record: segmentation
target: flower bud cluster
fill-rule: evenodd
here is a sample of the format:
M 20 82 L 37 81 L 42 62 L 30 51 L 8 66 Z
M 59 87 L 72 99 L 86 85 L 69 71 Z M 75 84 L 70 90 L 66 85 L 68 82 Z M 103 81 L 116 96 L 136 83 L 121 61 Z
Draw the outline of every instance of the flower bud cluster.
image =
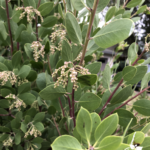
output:
M 92 54 L 93 59 L 91 61 L 93 62 L 97 60 L 97 57 L 95 53 Z
M 10 94 L 4 98 L 14 99 L 14 101 L 9 108 L 10 111 L 11 109 L 16 108 L 20 111 L 21 111 L 21 109 L 22 105 L 25 109 L 26 108 L 26 104 L 22 101 L 24 100 L 22 100 L 16 96 L 12 94 Z
M 21 79 L 20 77 L 16 78 L 18 79 L 18 83 L 17 81 L 18 86 L 19 86 L 25 83 L 30 82 L 26 79 Z
M 145 46 L 145 51 L 148 52 L 149 52 L 150 48 L 150 41 L 148 44 L 146 41 Z
M 44 50 L 45 46 L 43 46 L 39 41 L 35 41 L 31 44 L 31 48 L 35 51 L 32 52 L 34 53 L 33 56 L 35 60 L 35 62 L 38 62 L 38 60 L 40 57 L 41 56 L 44 60 L 45 51 Z
M 53 55 L 56 50 L 61 51 L 62 50 L 62 46 L 63 40 L 67 40 L 65 36 L 66 36 L 66 32 L 63 28 L 61 23 L 60 25 L 55 25 L 52 29 L 53 31 L 51 35 L 50 34 L 51 42 L 50 40 L 51 43 L 50 50 Z M 59 43 L 58 44 L 58 45 L 55 44 Z
M 33 8 L 32 6 L 27 6 L 29 7 L 19 7 L 15 9 L 17 10 L 21 10 L 25 12 L 21 13 L 20 17 L 18 18 L 22 19 L 26 16 L 24 15 L 27 15 L 27 20 L 30 24 L 34 18 L 35 19 L 34 15 L 36 14 L 36 15 L 40 17 L 41 21 L 42 22 L 43 22 L 43 18 L 38 10 Z
M 54 16 L 58 18 L 56 19 L 60 19 L 61 17 L 59 13 L 54 13 Z
M 121 43 L 120 41 L 118 48 L 117 46 L 116 51 L 123 50 L 127 47 L 129 46 L 127 42 L 123 41 Z
M 55 82 L 55 87 L 60 86 L 58 85 L 63 85 L 64 89 L 67 85 L 68 83 L 68 79 L 70 76 L 71 82 L 72 84 L 73 82 L 73 89 L 76 90 L 77 90 L 78 87 L 77 82 L 78 79 L 77 76 L 78 73 L 83 74 L 81 75 L 92 74 L 87 70 L 89 69 L 84 68 L 81 66 L 77 65 L 73 65 L 73 63 L 69 61 L 70 62 L 66 62 L 65 61 L 64 66 L 60 67 L 61 68 L 56 69 L 52 75 L 52 77 L 55 77 L 60 70 L 60 74 L 61 74 L 57 79 L 56 84 Z M 70 63 L 70 67 L 69 65 Z
M 11 71 L 2 71 L 4 72 L 0 72 L 0 78 L 1 84 L 2 86 L 6 84 L 8 80 L 11 84 L 12 85 L 14 85 L 16 83 L 17 79 L 15 74 Z
M 26 132 L 24 137 L 27 138 L 30 134 L 32 136 L 33 134 L 34 137 L 41 136 L 42 135 L 40 131 L 39 132 L 33 124 L 32 124 L 28 131 Z
M 3 146 L 6 147 L 12 147 L 13 145 L 13 141 L 10 135 L 6 140 L 3 141 Z
M 38 112 L 39 111 L 39 107 L 37 99 L 36 101 L 35 101 L 32 103 L 31 108 L 35 108 Z

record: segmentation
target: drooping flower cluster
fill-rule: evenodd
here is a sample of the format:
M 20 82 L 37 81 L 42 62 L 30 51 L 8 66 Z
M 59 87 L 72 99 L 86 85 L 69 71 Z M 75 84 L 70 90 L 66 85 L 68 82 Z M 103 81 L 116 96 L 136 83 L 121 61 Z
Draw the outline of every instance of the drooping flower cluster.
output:
M 31 44 L 31 48 L 35 51 L 32 52 L 34 53 L 33 56 L 35 60 L 35 62 L 38 62 L 38 60 L 40 57 L 40 55 L 43 59 L 44 58 L 45 52 L 44 50 L 45 46 L 43 46 L 39 41 L 35 41 Z
M 64 62 L 64 66 L 60 67 L 61 68 L 56 69 L 52 75 L 52 77 L 55 77 L 60 70 L 60 74 L 61 74 L 57 79 L 56 84 L 55 82 L 55 87 L 60 86 L 58 85 L 62 85 L 65 88 L 67 85 L 68 81 L 68 77 L 72 78 L 71 79 L 71 83 L 73 83 L 73 89 L 76 90 L 77 90 L 78 86 L 77 83 L 78 77 L 77 79 L 77 74 L 79 73 L 83 75 L 92 74 L 87 70 L 89 69 L 82 68 L 84 67 L 78 65 L 74 65 L 73 63 L 69 61 L 70 62 Z
M 24 137 L 27 138 L 30 134 L 32 136 L 33 134 L 34 137 L 41 136 L 42 135 L 40 131 L 36 129 L 36 128 L 31 122 L 31 125 L 28 131 L 26 132 Z
M 53 55 L 56 50 L 61 51 L 62 50 L 62 46 L 63 40 L 67 40 L 65 36 L 66 36 L 66 30 L 64 30 L 62 24 L 57 25 L 59 24 L 55 25 L 52 29 L 53 31 L 51 35 L 50 34 L 51 42 L 50 40 L 51 43 L 50 50 Z
M 27 20 L 30 24 L 34 18 L 35 20 L 35 14 L 40 17 L 41 21 L 42 22 L 43 22 L 43 18 L 38 10 L 33 8 L 32 6 L 27 6 L 29 7 L 19 7 L 15 9 L 18 10 L 22 10 L 23 11 L 20 16 L 20 19 L 22 19 L 26 16 L 24 15 L 27 15 Z
M 22 101 L 24 100 L 22 100 L 16 96 L 12 94 L 10 94 L 4 98 L 13 99 L 14 99 L 14 101 L 9 108 L 10 111 L 11 109 L 16 108 L 20 111 L 22 106 L 25 108 L 26 108 L 26 104 Z
M 6 147 L 12 147 L 13 145 L 13 140 L 10 135 L 6 140 L 3 141 L 3 146 Z
M 17 85 L 19 86 L 25 83 L 30 82 L 26 79 L 22 79 L 19 77 L 17 77 L 18 80 Z
M 148 38 L 150 37 L 150 34 L 147 34 L 146 38 L 145 36 L 145 50 L 147 53 L 150 49 L 150 42 L 148 42 Z
M 2 71 L 4 72 L 0 72 L 0 77 L 1 85 L 5 85 L 7 82 L 8 80 L 13 86 L 17 81 L 17 79 L 15 74 L 11 71 Z

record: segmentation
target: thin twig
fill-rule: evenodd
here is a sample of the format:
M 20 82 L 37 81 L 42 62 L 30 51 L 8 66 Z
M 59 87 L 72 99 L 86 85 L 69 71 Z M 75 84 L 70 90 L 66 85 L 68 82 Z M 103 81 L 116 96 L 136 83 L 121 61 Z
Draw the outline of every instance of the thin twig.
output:
M 121 79 L 121 80 L 118 84 L 114 91 L 113 91 L 105 104 L 99 113 L 100 116 L 104 110 L 109 103 L 116 92 L 123 82 L 123 79 Z M 138 61 L 143 55 L 146 51 L 145 49 L 133 63 L 132 66 L 136 65 L 136 64 Z
M 87 33 L 85 40 L 85 42 L 84 47 L 82 51 L 82 55 L 79 65 L 82 65 L 85 55 L 86 51 L 90 38 L 91 30 L 92 30 L 92 26 L 94 21 L 94 16 L 95 18 L 96 11 L 99 1 L 100 0 L 95 0 L 94 3 L 92 11 L 91 9 L 91 14 L 88 28 Z
M 64 7 L 65 11 L 66 14 L 67 11 L 66 4 L 65 0 L 63 0 Z
M 125 7 L 128 2 L 128 0 L 126 0 L 126 2 L 124 4 L 123 8 L 125 8 Z
M 6 6 L 6 12 L 7 16 L 8 30 L 9 34 L 11 43 L 11 56 L 13 53 L 13 41 L 11 29 L 10 22 L 9 11 L 8 6 L 8 2 L 9 1 L 5 0 Z
M 115 111 L 121 108 L 126 105 L 131 101 L 140 95 L 145 91 L 150 88 L 150 86 L 146 88 L 131 98 L 124 103 L 118 107 L 116 108 L 105 117 L 103 119 L 107 118 L 109 116 Z
M 52 118 L 54 122 L 56 128 L 59 134 L 60 137 L 61 135 L 61 133 L 60 132 L 57 124 L 54 117 L 53 116 L 52 114 Z
M 76 126 L 75 115 L 75 111 L 74 106 L 75 108 L 75 104 L 74 95 L 75 91 L 72 87 L 72 115 L 74 124 L 74 128 Z

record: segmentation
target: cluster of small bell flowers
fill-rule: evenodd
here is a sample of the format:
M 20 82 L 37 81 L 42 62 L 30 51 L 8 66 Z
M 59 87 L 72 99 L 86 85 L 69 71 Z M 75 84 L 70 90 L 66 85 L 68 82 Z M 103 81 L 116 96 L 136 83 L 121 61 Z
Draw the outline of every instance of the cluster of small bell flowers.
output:
M 24 138 L 26 138 L 30 135 L 31 136 L 37 137 L 42 135 L 40 131 L 36 129 L 36 128 L 31 122 L 31 125 L 29 129 L 25 134 Z
M 34 54 L 33 55 L 35 62 L 38 62 L 38 60 L 40 57 L 41 56 L 44 60 L 45 51 L 44 50 L 45 46 L 44 46 L 38 41 L 34 41 L 31 45 L 32 50 L 33 48 L 33 52 Z
M 84 67 L 78 65 L 74 65 L 73 63 L 69 61 L 70 62 L 64 62 L 64 65 L 61 67 L 55 70 L 53 74 L 52 73 L 52 77 L 55 77 L 60 70 L 60 74 L 61 74 L 57 79 L 57 81 L 56 81 L 54 86 L 55 88 L 60 85 L 62 85 L 65 89 L 66 85 L 67 87 L 68 81 L 69 76 L 71 80 L 71 83 L 73 83 L 73 89 L 76 91 L 78 88 L 77 79 L 78 81 L 77 74 L 79 73 L 83 75 L 92 74 L 87 70 L 89 69 L 83 68 Z
M 15 74 L 11 71 L 2 71 L 4 72 L 0 72 L 0 78 L 1 84 L 2 86 L 6 84 L 8 80 L 11 84 L 12 85 L 13 85 L 17 82 L 17 78 Z
M 51 41 L 50 39 L 51 44 L 50 49 L 51 54 L 55 54 L 54 53 L 56 50 L 58 51 L 61 51 L 62 50 L 62 46 L 63 40 L 69 41 L 66 39 L 66 30 L 64 29 L 63 28 L 62 24 L 58 25 L 55 25 L 52 29 L 53 31 L 51 35 L 50 34 Z M 56 46 L 56 44 L 58 41 L 58 46 Z
M 41 22 L 43 22 L 43 18 L 38 10 L 33 8 L 32 6 L 27 6 L 29 7 L 19 7 L 15 9 L 18 10 L 22 10 L 23 11 L 20 16 L 19 18 L 22 19 L 26 16 L 24 15 L 27 15 L 27 20 L 30 24 L 34 18 L 35 20 L 35 15 L 39 16 L 41 20 Z
M 4 98 L 12 99 L 15 101 L 10 105 L 9 110 L 13 110 L 11 109 L 16 108 L 20 111 L 21 111 L 21 107 L 22 107 L 26 108 L 26 104 L 22 101 L 24 100 L 22 100 L 13 94 L 10 94 Z
M 148 52 L 149 52 L 150 48 L 150 41 L 149 43 L 145 43 L 145 51 Z
M 10 135 L 6 140 L 3 141 L 3 146 L 6 147 L 12 147 L 13 145 L 13 140 Z

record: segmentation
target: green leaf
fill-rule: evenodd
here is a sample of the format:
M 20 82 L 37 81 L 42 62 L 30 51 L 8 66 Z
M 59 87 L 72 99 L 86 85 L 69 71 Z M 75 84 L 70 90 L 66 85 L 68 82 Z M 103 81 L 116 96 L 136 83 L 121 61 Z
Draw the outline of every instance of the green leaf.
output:
M 31 67 L 27 65 L 23 65 L 18 74 L 18 76 L 22 78 L 26 78 L 29 74 L 31 70 Z
M 109 4 L 110 0 L 100 0 L 97 7 L 96 13 L 99 13 L 100 12 Z M 92 0 L 86 0 L 87 6 L 91 8 L 93 8 L 94 1 Z
M 24 31 L 22 31 L 21 34 L 21 42 L 22 44 L 31 43 L 34 41 L 36 41 L 36 36 L 32 33 L 31 33 L 26 30 Z M 26 38 L 27 37 L 29 38 Z
M 138 131 L 135 133 L 137 134 L 133 133 L 129 135 L 127 142 L 129 144 L 131 144 L 132 140 L 134 135 L 135 134 L 135 136 L 133 143 L 135 143 L 142 144 L 142 143 L 144 140 L 145 136 L 143 132 Z
M 71 136 L 67 135 L 63 135 L 59 137 L 52 143 L 52 145 L 51 146 L 53 150 L 83 150 L 80 144 L 77 139 Z
M 125 6 L 128 8 L 136 7 L 136 6 L 140 4 L 141 0 L 132 0 Z
M 133 85 L 137 83 L 141 80 L 142 80 L 142 79 L 146 73 L 147 71 L 147 66 L 137 66 L 136 69 L 137 67 L 137 71 L 135 75 L 132 79 L 132 80 L 126 82 L 127 86 L 129 84 Z
M 42 131 L 44 130 L 44 127 L 42 123 L 40 122 L 38 122 L 33 125 L 35 126 L 37 130 Z
M 2 36 L 3 40 L 6 40 L 7 36 L 7 34 L 5 26 L 3 21 L 0 21 L 0 35 Z
M 25 51 L 27 56 L 31 59 L 35 59 L 33 57 L 33 49 L 31 48 L 31 44 L 30 43 L 26 43 L 24 46 Z
M 41 112 L 37 113 L 33 119 L 34 122 L 39 122 L 43 121 L 43 120 L 45 117 L 45 113 L 44 112 Z
M 109 89 L 110 85 L 111 75 L 111 70 L 109 65 L 107 64 L 105 67 L 103 74 L 102 82 L 103 86 L 105 89 Z
M 130 66 L 128 66 L 124 68 L 123 71 L 123 79 L 126 81 L 128 81 L 132 79 L 135 75 L 137 71 L 136 67 Z
M 122 142 L 122 137 L 116 136 L 107 136 L 109 137 L 105 137 L 100 143 L 98 147 L 98 150 L 111 150 L 109 149 L 114 150 L 115 150 L 119 147 Z
M 16 32 L 15 37 L 16 42 L 17 41 L 21 41 L 21 32 L 25 30 L 26 30 L 26 26 L 24 24 L 20 24 Z
M 54 106 L 51 106 L 48 108 L 48 112 L 50 115 L 54 115 L 56 112 L 56 110 Z
M 144 126 L 144 127 L 141 131 L 145 134 L 147 134 L 149 132 L 150 128 L 150 123 L 148 123 L 148 124 Z
M 28 81 L 28 83 L 24 83 L 19 86 L 18 90 L 18 94 L 21 94 L 27 92 L 31 90 L 31 85 Z
M 119 109 L 114 112 L 117 113 L 119 117 L 119 124 L 124 127 L 126 127 L 127 126 L 131 119 L 132 118 L 133 118 L 132 123 L 131 122 L 130 127 L 136 125 L 137 121 L 136 117 L 129 111 L 124 109 Z
M 51 76 L 50 75 L 46 75 L 46 73 L 41 73 L 39 74 L 38 75 L 36 81 L 37 87 L 41 90 L 42 90 L 46 87 L 47 83 L 46 80 L 52 81 L 53 80 Z
M 58 7 L 58 11 L 61 17 L 64 18 L 62 8 L 61 4 L 59 2 Z
M 96 95 L 92 93 L 85 93 L 84 96 L 83 94 L 79 100 L 79 102 L 80 106 L 81 106 L 88 110 L 89 111 L 93 111 L 97 109 L 100 105 L 101 101 L 101 98 Z
M 8 69 L 6 65 L 0 62 L 0 71 L 8 71 Z
M 9 108 L 9 104 L 10 105 L 8 100 L 4 99 L 0 100 L 1 107 L 0 105 L 0 107 L 3 108 Z
M 62 86 L 58 86 L 55 88 L 54 89 L 54 85 L 50 85 L 45 88 L 39 93 L 42 99 L 43 98 L 45 100 L 53 100 L 63 95 L 63 93 L 64 95 L 66 91 L 65 90 Z
M 34 8 L 36 8 L 36 4 L 34 0 L 23 0 L 24 7 L 31 6 Z
M 23 100 L 25 104 L 30 105 L 36 100 L 36 98 L 33 94 L 29 93 L 23 93 L 25 94 L 20 94 L 18 97 L 22 100 Z
M 145 137 L 145 138 L 143 142 L 140 146 L 144 148 L 141 150 L 149 150 L 150 148 L 150 144 L 149 140 L 150 142 L 150 137 Z
M 12 58 L 12 62 L 13 68 L 17 68 L 18 66 L 19 64 L 20 66 L 21 58 L 22 56 L 21 51 L 19 51 L 15 53 Z
M 127 150 L 125 149 L 130 148 L 130 145 L 128 145 L 123 143 L 115 150 Z
M 72 49 L 69 43 L 65 40 L 64 39 L 62 46 L 62 60 L 67 61 L 73 61 L 73 56 Z
M 134 61 L 137 56 L 138 49 L 138 45 L 136 43 L 132 43 L 129 48 L 128 51 L 128 56 L 129 64 L 130 64 Z
M 116 114 L 114 114 L 110 116 L 103 120 L 100 124 L 96 129 L 95 131 L 95 135 L 96 143 L 93 145 L 97 145 L 101 140 L 107 136 L 111 135 L 116 129 L 118 124 L 118 115 Z
M 26 78 L 28 81 L 32 82 L 36 80 L 37 76 L 37 72 L 33 70 L 32 69 Z
M 100 116 L 96 113 L 94 112 L 95 113 L 91 113 L 92 125 L 91 139 L 91 141 L 90 139 L 92 146 L 95 142 L 95 138 L 94 135 L 95 131 L 99 124 L 100 124 L 101 120 Z
M 113 6 L 111 7 L 110 7 L 106 14 L 105 19 L 106 23 L 107 22 L 115 15 L 116 8 L 117 7 Z
M 52 2 L 47 2 L 39 6 L 38 11 L 40 11 L 41 15 L 44 16 L 48 15 L 52 10 L 54 5 L 54 3 Z
M 18 145 L 21 143 L 21 133 L 22 132 L 18 131 L 15 136 L 15 144 Z
M 92 129 L 92 120 L 90 114 L 87 110 L 82 107 L 81 108 L 78 113 L 76 121 L 76 128 L 81 137 L 87 140 L 88 144 L 90 142 L 90 138 Z
M 82 44 L 82 35 L 80 27 L 76 19 L 72 13 L 68 12 L 66 14 L 66 27 L 68 35 L 72 42 L 80 44 Z
M 78 76 L 78 82 L 84 85 L 90 86 L 95 84 L 97 80 L 97 75 L 93 74 L 89 75 L 86 75 Z
M 98 74 L 100 71 L 102 64 L 101 62 L 97 62 L 90 64 L 84 67 L 88 69 L 91 74 Z
M 79 11 L 85 7 L 84 1 L 82 0 L 71 0 L 73 7 L 78 11 Z
M 3 132 L 11 132 L 10 128 L 4 126 L 0 126 L 0 131 Z
M 56 24 L 57 20 L 57 17 L 53 16 L 49 16 L 47 17 L 46 17 L 41 25 L 44 27 L 52 27 Z
M 133 108 L 139 113 L 145 116 L 150 116 L 150 101 L 145 99 L 142 99 L 137 101 L 133 104 Z
M 43 141 L 44 140 L 40 137 L 37 137 L 33 139 L 32 142 L 35 143 L 40 143 L 40 145 Z
M 120 19 L 116 20 L 110 23 L 104 27 L 93 37 L 96 44 L 101 47 L 103 48 L 107 48 L 116 44 L 124 40 L 129 37 L 132 33 L 134 29 L 134 22 L 129 19 Z
M 144 13 L 142 12 L 146 11 L 147 7 L 147 5 L 143 5 L 145 6 L 142 6 L 138 9 L 137 14 Z
M 141 85 L 141 90 L 147 87 L 150 80 L 150 73 L 149 73 L 145 74 L 145 75 L 142 80 Z
M 120 8 L 117 12 L 116 10 L 115 16 L 120 15 L 118 14 L 123 14 L 125 10 L 124 8 Z
M 111 104 L 115 105 L 114 104 L 120 103 L 126 100 L 133 94 L 132 87 L 133 86 L 129 85 L 124 88 L 112 98 L 111 103 Z

